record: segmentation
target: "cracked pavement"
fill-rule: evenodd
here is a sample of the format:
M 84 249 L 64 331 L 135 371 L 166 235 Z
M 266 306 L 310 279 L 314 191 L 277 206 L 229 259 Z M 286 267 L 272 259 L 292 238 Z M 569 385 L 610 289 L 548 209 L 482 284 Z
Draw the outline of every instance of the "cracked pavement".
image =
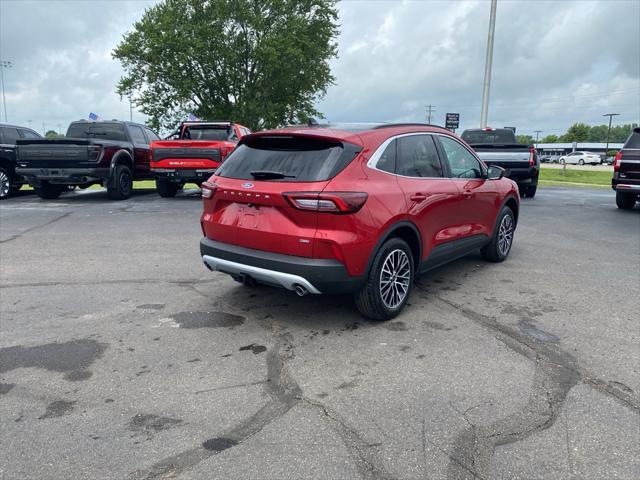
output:
M 359 318 L 349 297 L 297 296 L 269 287 L 243 287 L 221 274 L 212 274 L 201 265 L 198 251 L 200 202 L 197 189 L 167 200 L 145 190 L 124 202 L 110 202 L 102 191 L 64 193 L 57 201 L 43 201 L 27 193 L 0 203 L 0 478 L 207 479 L 543 479 L 640 478 L 640 335 L 637 288 L 640 283 L 640 211 L 617 211 L 611 190 L 543 188 L 535 199 L 524 199 L 511 257 L 504 264 L 488 264 L 475 254 L 418 278 L 406 311 L 392 322 L 374 323 Z

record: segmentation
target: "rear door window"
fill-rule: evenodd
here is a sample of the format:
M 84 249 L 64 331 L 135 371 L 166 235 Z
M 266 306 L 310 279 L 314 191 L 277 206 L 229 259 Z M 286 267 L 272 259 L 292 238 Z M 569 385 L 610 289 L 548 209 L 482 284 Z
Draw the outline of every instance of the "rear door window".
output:
M 358 146 L 350 144 L 315 138 L 283 136 L 271 136 L 267 137 L 258 137 L 242 143 L 234 150 L 218 170 L 217 175 L 224 177 L 247 180 L 270 180 L 288 182 L 307 182 L 324 181 L 333 177 L 347 165 L 357 154 L 361 150 Z
M 129 131 L 132 138 L 134 144 L 147 144 L 147 141 L 142 130 L 143 129 L 138 126 L 132 125 L 129 125 Z
M 144 130 L 146 134 L 147 138 L 149 142 L 154 141 L 160 140 L 160 139 L 157 134 L 150 129 L 145 127 Z
M 431 135 L 411 135 L 398 138 L 396 172 L 397 174 L 409 177 L 424 177 L 428 178 L 443 177 L 443 169 L 438 155 L 437 150 Z
M 76 123 L 72 123 L 68 129 L 66 137 L 71 138 L 100 139 L 118 141 L 127 141 L 128 139 L 122 124 L 116 123 L 101 123 L 80 122 Z
M 8 127 L 2 127 L 2 131 L 4 139 L 5 144 L 11 144 L 15 145 L 17 140 L 21 138 L 20 137 L 18 130 L 16 128 Z
M 22 138 L 27 139 L 39 139 L 42 137 L 41 136 L 34 132 L 30 130 L 25 129 L 21 129 L 20 132 L 22 136 Z
M 517 140 L 512 130 L 489 130 L 487 131 L 481 130 L 464 131 L 461 138 L 470 145 L 491 144 L 516 144 Z

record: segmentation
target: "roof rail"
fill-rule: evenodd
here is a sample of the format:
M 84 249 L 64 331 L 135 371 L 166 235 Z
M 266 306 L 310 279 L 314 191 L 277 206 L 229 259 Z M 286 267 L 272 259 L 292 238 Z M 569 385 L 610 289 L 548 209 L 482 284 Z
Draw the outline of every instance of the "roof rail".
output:
M 425 123 L 420 123 L 418 122 L 414 123 L 408 122 L 410 123 L 387 123 L 379 125 L 372 127 L 372 129 L 378 129 L 398 127 L 408 127 L 412 126 L 421 127 L 430 127 L 445 128 L 440 125 L 431 124 Z

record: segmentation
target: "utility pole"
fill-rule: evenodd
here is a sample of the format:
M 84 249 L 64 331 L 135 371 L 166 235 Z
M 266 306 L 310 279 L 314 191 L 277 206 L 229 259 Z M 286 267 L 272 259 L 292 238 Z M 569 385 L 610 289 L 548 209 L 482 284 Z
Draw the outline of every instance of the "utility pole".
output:
M 7 111 L 6 106 L 5 90 L 4 81 L 4 77 L 3 73 L 4 69 L 13 68 L 13 65 L 11 61 L 0 60 L 0 82 L 2 89 L 2 98 L 4 111 L 5 123 L 8 123 Z
M 46 136 L 45 122 L 43 120 L 42 125 L 43 136 Z
M 32 126 L 32 120 L 27 120 L 27 122 L 29 126 L 30 129 Z
M 435 111 L 435 106 L 430 104 L 424 107 L 427 113 L 427 123 L 431 125 L 431 121 L 432 115 Z
M 131 92 L 129 92 L 128 96 L 129 100 L 130 114 L 130 120 L 132 123 L 132 101 Z
M 543 132 L 542 130 L 537 130 L 533 131 L 536 133 L 536 144 L 538 143 L 539 135 L 539 134 Z
M 610 133 L 612 121 L 612 117 L 620 115 L 621 114 L 615 113 L 608 113 L 610 114 L 605 114 L 602 116 L 608 116 L 609 118 L 609 122 L 606 141 L 606 145 L 603 159 L 606 161 L 607 157 L 608 150 L 609 144 Z
M 486 55 L 484 81 L 483 86 L 482 106 L 480 124 L 480 128 L 484 128 L 487 126 L 488 116 L 488 110 L 490 90 L 492 63 L 495 29 L 497 0 L 491 0 L 490 19 Z

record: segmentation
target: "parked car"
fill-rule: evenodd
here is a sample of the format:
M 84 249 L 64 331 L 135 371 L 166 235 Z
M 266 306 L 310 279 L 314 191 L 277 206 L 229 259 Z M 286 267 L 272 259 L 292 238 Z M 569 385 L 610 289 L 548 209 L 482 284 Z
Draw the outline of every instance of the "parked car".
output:
M 559 156 L 557 155 L 545 155 L 540 158 L 540 163 L 558 163 L 559 161 Z
M 133 181 L 153 178 L 150 168 L 150 142 L 159 139 L 156 133 L 144 125 L 121 121 L 92 121 L 80 120 L 70 124 L 65 138 L 46 140 L 18 140 L 18 165 L 17 172 L 25 177 L 43 200 L 56 198 L 71 185 L 86 188 L 95 184 L 106 186 L 109 198 L 117 200 L 129 198 L 132 190 Z
M 151 169 L 155 177 L 158 192 L 163 197 L 174 197 L 179 190 L 188 182 L 195 183 L 199 186 L 204 181 L 212 175 L 224 159 L 235 147 L 239 139 L 251 132 L 247 127 L 231 122 L 183 122 L 170 140 L 158 140 L 151 143 L 152 154 Z
M 517 182 L 521 195 L 532 198 L 536 195 L 540 165 L 535 147 L 531 145 L 519 144 L 513 130 L 505 128 L 500 129 L 487 127 L 480 129 L 467 129 L 462 134 L 461 138 L 472 147 L 483 162 L 488 166 L 495 165 L 502 167 L 506 170 L 505 176 Z
M 7 198 L 18 191 L 24 183 L 23 179 L 16 172 L 16 142 L 20 139 L 37 139 L 42 138 L 41 135 L 31 129 L 19 126 L 4 124 L 0 124 L 0 200 Z
M 640 198 L 640 128 L 635 128 L 626 141 L 622 149 L 616 154 L 613 166 L 614 170 L 612 181 L 612 187 L 616 192 L 616 203 L 619 209 L 632 209 Z
M 519 200 L 517 184 L 504 177 L 504 169 L 494 166 L 487 168 L 469 146 L 448 130 L 423 124 L 384 124 L 347 130 L 338 125 L 290 128 L 251 134 L 245 137 L 211 178 L 202 185 L 204 209 L 201 220 L 204 237 L 199 244 L 202 258 L 208 269 L 221 271 L 246 284 L 262 283 L 286 288 L 299 294 L 354 294 L 358 310 L 369 319 L 383 320 L 395 317 L 406 305 L 411 287 L 417 275 L 479 249 L 488 261 L 502 262 L 510 252 L 518 218 Z
M 594 165 L 599 164 L 603 161 L 600 155 L 595 153 L 584 151 L 577 151 L 566 154 L 560 157 L 559 162 L 561 165 L 568 164 L 573 164 L 582 165 L 589 164 Z

